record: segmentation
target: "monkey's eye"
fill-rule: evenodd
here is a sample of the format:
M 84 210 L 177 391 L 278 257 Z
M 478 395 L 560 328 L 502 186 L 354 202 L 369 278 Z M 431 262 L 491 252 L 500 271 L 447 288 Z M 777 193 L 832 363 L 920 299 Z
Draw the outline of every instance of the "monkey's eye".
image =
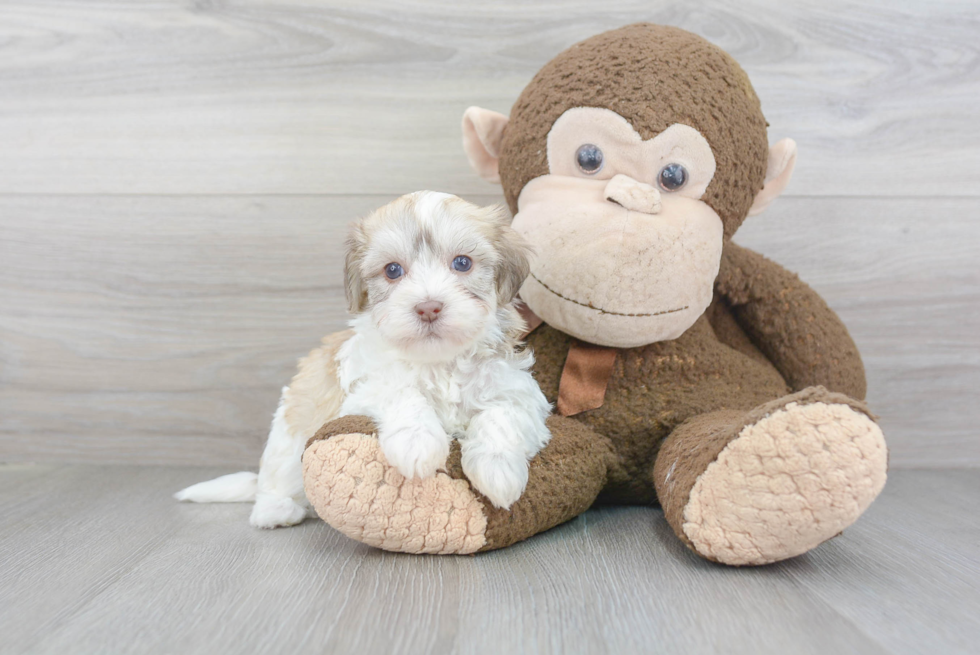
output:
M 393 262 L 386 265 L 384 270 L 385 274 L 388 279 L 393 280 L 397 279 L 404 275 L 404 271 L 402 266 L 397 263 Z
M 470 258 L 466 256 L 458 256 L 454 258 L 452 264 L 452 268 L 459 272 L 466 272 L 470 270 L 472 265 L 472 262 Z
M 681 164 L 672 163 L 665 166 L 660 172 L 658 179 L 659 186 L 666 191 L 675 191 L 681 188 L 686 184 L 688 177 L 686 169 Z
M 596 173 L 602 168 L 603 160 L 603 153 L 598 147 L 592 144 L 584 144 L 577 149 L 576 154 L 576 161 L 579 168 L 584 174 L 591 175 Z

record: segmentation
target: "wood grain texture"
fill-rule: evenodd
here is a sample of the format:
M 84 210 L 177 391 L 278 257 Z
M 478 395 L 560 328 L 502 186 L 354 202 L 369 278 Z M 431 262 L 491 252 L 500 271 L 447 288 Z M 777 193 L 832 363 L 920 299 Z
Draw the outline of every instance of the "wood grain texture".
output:
M 343 328 L 347 315 L 343 299 L 341 246 L 348 221 L 382 202 L 380 198 L 159 198 L 137 196 L 121 198 L 0 198 L 1 297 L 5 310 L 0 316 L 0 400 L 4 456 L 20 451 L 30 456 L 109 461 L 256 462 L 278 399 L 278 389 L 289 381 L 297 358 L 317 345 L 321 335 Z
M 515 2 L 401 1 L 389 0 L 138 1 L 7 0 L 0 9 L 0 193 L 168 193 L 172 194 L 353 193 L 399 194 L 430 186 L 460 193 L 493 193 L 469 171 L 460 147 L 460 115 L 471 103 L 506 112 L 535 71 L 560 50 L 597 32 L 642 20 L 677 25 L 699 33 L 732 53 L 751 75 L 769 119 L 772 139 L 793 136 L 800 145 L 799 169 L 789 193 L 800 195 L 979 195 L 980 187 L 980 121 L 975 120 L 980 88 L 980 15 L 973 0 L 780 3 L 764 0 L 743 2 L 650 0 Z
M 390 199 L 386 196 L 318 197 L 133 197 L 0 197 L 0 409 L 0 458 L 15 460 L 184 463 L 256 465 L 281 388 L 293 374 L 296 359 L 316 346 L 323 334 L 343 328 L 346 317 L 342 287 L 342 237 L 348 220 Z M 843 316 L 865 357 L 872 408 L 881 415 L 894 466 L 980 466 L 980 444 L 975 436 L 980 417 L 974 391 L 980 384 L 980 273 L 976 264 L 980 234 L 980 201 L 972 199 L 787 198 L 745 224 L 735 239 L 798 272 Z M 479 204 L 500 200 L 498 196 L 469 196 Z
M 228 469 L 68 466 L 44 469 L 35 483 L 8 486 L 7 478 L 24 474 L 0 466 L 0 651 L 6 654 L 86 652 L 183 653 L 560 653 L 970 653 L 980 635 L 976 608 L 980 602 L 980 524 L 971 504 L 980 491 L 978 471 L 894 471 L 885 491 L 854 528 L 805 556 L 769 567 L 737 569 L 707 563 L 683 548 L 656 509 L 608 508 L 593 510 L 563 526 L 508 549 L 471 557 L 421 557 L 386 554 L 349 540 L 317 520 L 286 530 L 260 531 L 247 526 L 248 505 L 192 505 L 173 502 L 168 493 L 184 485 Z

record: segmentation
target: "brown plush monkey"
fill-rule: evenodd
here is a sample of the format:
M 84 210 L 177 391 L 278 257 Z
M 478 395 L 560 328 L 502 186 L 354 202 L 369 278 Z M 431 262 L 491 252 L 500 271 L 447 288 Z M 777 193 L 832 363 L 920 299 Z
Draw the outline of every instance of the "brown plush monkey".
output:
M 595 36 L 561 53 L 536 75 L 507 116 L 472 107 L 463 118 L 464 146 L 475 169 L 488 180 L 500 181 L 514 216 L 513 227 L 535 245 L 538 255 L 521 293 L 538 325 L 527 338 L 537 357 L 535 377 L 561 415 L 551 418 L 552 442 L 532 461 L 526 494 L 508 511 L 496 509 L 469 487 L 454 452 L 444 472 L 427 481 L 405 480 L 384 465 L 369 419 L 350 417 L 327 423 L 310 443 L 303 460 L 307 494 L 318 513 L 333 526 L 369 545 L 407 552 L 463 553 L 503 547 L 574 517 L 597 501 L 661 505 L 678 538 L 703 557 L 732 565 L 763 564 L 798 555 L 835 536 L 859 517 L 885 485 L 887 453 L 882 433 L 864 404 L 865 382 L 861 359 L 844 326 L 821 298 L 792 273 L 729 240 L 746 216 L 762 211 L 787 186 L 797 149 L 789 139 L 769 147 L 761 107 L 746 75 L 730 56 L 701 38 L 677 28 L 640 23 Z

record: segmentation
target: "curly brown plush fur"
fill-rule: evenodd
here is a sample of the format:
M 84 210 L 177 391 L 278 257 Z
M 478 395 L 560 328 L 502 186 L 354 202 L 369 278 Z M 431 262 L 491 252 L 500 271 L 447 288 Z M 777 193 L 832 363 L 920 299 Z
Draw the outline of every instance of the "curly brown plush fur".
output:
M 718 168 L 703 200 L 722 217 L 729 238 L 743 221 L 757 192 L 762 188 L 768 153 L 767 126 L 757 97 L 744 71 L 728 54 L 698 36 L 678 28 L 641 22 L 604 33 L 575 45 L 551 60 L 536 74 L 515 103 L 504 136 L 500 159 L 500 175 L 506 199 L 513 213 L 517 213 L 517 198 L 528 181 L 547 173 L 546 137 L 554 121 L 571 107 L 607 107 L 627 119 L 644 139 L 652 138 L 675 122 L 695 127 L 710 143 Z

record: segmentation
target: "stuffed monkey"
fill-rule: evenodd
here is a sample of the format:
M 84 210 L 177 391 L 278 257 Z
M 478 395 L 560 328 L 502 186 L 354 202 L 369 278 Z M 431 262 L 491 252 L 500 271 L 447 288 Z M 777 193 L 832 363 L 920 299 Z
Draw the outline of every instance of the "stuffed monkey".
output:
M 791 139 L 769 146 L 761 105 L 745 73 L 729 55 L 696 35 L 671 27 L 637 23 L 593 37 L 561 53 L 538 72 L 507 116 L 475 107 L 463 119 L 463 144 L 472 166 L 484 179 L 500 182 L 514 216 L 513 227 L 537 249 L 530 275 L 520 291 L 532 330 L 526 340 L 536 356 L 535 377 L 558 413 L 549 420 L 553 440 L 530 464 L 528 489 L 508 511 L 495 508 L 467 484 L 455 449 L 444 471 L 427 480 L 406 480 L 383 462 L 370 419 L 349 416 L 326 423 L 309 443 L 303 458 L 306 494 L 321 517 L 349 536 L 380 548 L 415 553 L 467 553 L 504 547 L 575 517 L 596 502 L 659 505 L 678 538 L 701 557 L 731 565 L 760 565 L 801 554 L 838 534 L 857 519 L 884 487 L 888 457 L 883 435 L 866 405 L 863 363 L 845 327 L 820 296 L 784 268 L 730 241 L 744 219 L 766 208 L 789 183 L 797 150 Z

